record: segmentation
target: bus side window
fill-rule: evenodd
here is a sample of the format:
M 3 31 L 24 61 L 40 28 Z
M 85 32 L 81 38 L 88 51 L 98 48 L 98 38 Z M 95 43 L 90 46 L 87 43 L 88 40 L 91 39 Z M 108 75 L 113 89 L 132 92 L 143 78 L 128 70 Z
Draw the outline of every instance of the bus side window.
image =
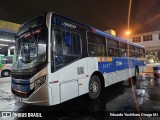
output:
M 88 52 L 89 56 L 106 56 L 106 41 L 105 37 L 91 32 L 89 32 L 87 33 L 88 41 Z
M 80 44 L 81 46 L 80 39 L 80 35 L 76 34 L 73 34 L 73 51 L 75 55 L 81 55 L 81 47 Z
M 125 49 L 121 49 L 121 57 L 127 57 L 127 51 Z
M 108 38 L 107 40 L 108 52 L 108 56 L 110 56 L 119 57 L 120 55 L 119 42 L 116 40 Z
M 54 53 L 55 61 L 55 68 L 56 70 L 66 65 L 79 58 L 81 54 L 80 40 L 81 38 L 79 34 L 75 32 L 73 32 L 61 30 L 60 31 L 59 29 L 54 31 L 55 33 L 55 55 Z
M 64 57 L 63 59 L 62 45 L 62 33 L 60 29 L 56 29 L 55 31 L 54 29 L 55 41 L 55 52 L 53 57 L 55 57 L 55 69 L 57 69 L 61 67 L 62 65 L 63 67 L 63 61 Z
M 108 56 L 113 56 L 113 52 L 110 48 L 108 51 Z

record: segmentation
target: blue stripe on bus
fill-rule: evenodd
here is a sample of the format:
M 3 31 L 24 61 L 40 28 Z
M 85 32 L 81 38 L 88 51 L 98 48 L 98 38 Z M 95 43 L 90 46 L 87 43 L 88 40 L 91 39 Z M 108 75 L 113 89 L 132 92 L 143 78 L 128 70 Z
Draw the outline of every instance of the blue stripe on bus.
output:
M 110 62 L 104 61 L 98 62 L 98 68 L 101 73 L 107 73 L 112 72 L 119 71 L 131 68 L 135 68 L 136 64 L 138 66 L 145 66 L 144 60 L 137 60 L 133 58 L 134 59 L 130 58 L 129 59 L 127 58 L 120 58 L 116 57 L 118 58 L 112 58 L 112 61 Z
M 30 84 L 30 80 L 26 80 L 22 79 L 24 80 L 18 79 L 16 79 L 12 78 L 12 82 L 14 83 L 23 84 Z

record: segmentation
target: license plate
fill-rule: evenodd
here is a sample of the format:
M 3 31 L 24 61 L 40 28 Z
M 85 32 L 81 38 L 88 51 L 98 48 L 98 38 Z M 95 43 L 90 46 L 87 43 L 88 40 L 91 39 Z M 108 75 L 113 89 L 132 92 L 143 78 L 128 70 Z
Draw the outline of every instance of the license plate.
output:
M 15 90 L 23 92 L 29 92 L 30 90 L 30 86 L 28 85 L 22 85 L 12 84 L 12 89 Z

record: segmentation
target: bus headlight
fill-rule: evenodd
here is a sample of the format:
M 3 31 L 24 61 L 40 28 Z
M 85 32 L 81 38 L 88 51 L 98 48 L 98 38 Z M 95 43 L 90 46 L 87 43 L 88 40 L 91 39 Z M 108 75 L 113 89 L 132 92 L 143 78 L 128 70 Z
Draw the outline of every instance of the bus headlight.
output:
M 34 88 L 36 89 L 44 83 L 46 79 L 46 75 L 44 76 L 43 76 L 34 81 Z

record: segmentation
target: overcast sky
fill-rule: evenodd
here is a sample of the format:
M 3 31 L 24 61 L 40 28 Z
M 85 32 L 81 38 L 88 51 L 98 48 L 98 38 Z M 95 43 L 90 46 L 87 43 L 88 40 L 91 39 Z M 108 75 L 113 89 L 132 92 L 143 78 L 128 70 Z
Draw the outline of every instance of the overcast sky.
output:
M 124 32 L 127 28 L 128 8 L 129 4 L 129 0 L 1 0 L 0 5 L 0 19 L 3 20 L 9 21 L 21 24 L 22 23 L 35 16 L 38 15 L 43 12 L 50 11 L 58 12 L 59 13 L 87 24 L 97 28 L 101 30 L 113 29 L 117 31 L 117 34 L 122 37 Z M 150 31 L 159 29 L 160 31 L 160 0 L 132 0 L 131 19 L 130 23 L 130 27 L 132 31 L 132 34 Z

